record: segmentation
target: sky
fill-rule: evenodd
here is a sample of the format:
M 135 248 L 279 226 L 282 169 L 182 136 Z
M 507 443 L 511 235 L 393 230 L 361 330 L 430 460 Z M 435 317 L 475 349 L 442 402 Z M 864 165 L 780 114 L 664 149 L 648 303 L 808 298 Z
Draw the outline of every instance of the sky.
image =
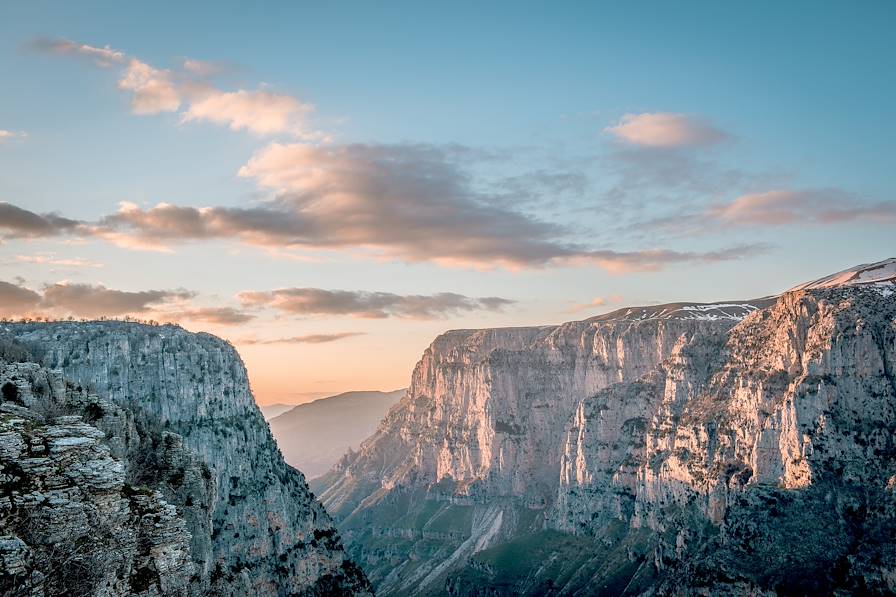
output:
M 416 360 L 437 335 L 447 329 L 551 324 L 588 317 L 628 305 L 745 299 L 777 293 L 806 280 L 896 254 L 893 152 L 896 75 L 895 3 L 837 3 L 513 3 L 421 2 L 265 3 L 76 3 L 0 1 L 0 317 L 131 317 L 175 322 L 229 339 L 241 352 L 259 403 L 298 403 L 348 390 L 405 388 Z

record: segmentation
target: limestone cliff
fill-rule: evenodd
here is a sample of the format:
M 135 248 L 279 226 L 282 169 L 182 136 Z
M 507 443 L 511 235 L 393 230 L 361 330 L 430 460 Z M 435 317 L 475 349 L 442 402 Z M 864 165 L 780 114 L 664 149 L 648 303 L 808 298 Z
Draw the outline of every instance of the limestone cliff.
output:
M 0 583 L 14 594 L 64 594 L 59 583 L 81 581 L 84 595 L 227 595 L 368 594 L 370 589 L 363 574 L 346 557 L 328 515 L 309 492 L 302 475 L 284 463 L 252 398 L 244 367 L 232 346 L 207 334 L 191 334 L 175 326 L 154 327 L 118 322 L 7 324 L 0 330 L 6 344 L 15 346 L 0 374 L 4 397 L 0 449 L 3 469 L 0 484 Z
M 555 524 L 560 529 L 599 537 L 614 523 L 652 531 L 646 561 L 662 592 L 676 593 L 696 585 L 712 591 L 741 590 L 821 594 L 838 589 L 883 594 L 896 590 L 896 496 L 896 306 L 891 289 L 850 286 L 813 288 L 785 293 L 772 308 L 753 314 L 724 337 L 705 338 L 683 348 L 661 366 L 636 382 L 611 387 L 580 404 L 566 435 Z
M 896 590 L 896 434 L 896 259 L 850 269 L 751 305 L 673 305 L 622 310 L 599 318 L 553 327 L 449 332 L 436 340 L 417 365 L 407 397 L 390 412 L 379 431 L 317 484 L 325 505 L 334 513 L 352 554 L 365 568 L 381 594 L 507 595 L 684 594 L 732 595 L 861 593 L 890 594 Z
M 317 482 L 323 503 L 337 518 L 353 554 L 383 594 L 435 590 L 444 584 L 445 575 L 477 552 L 520 533 L 542 527 L 544 512 L 555 502 L 563 440 L 567 422 L 583 399 L 616 382 L 638 378 L 696 336 L 724 332 L 767 300 L 754 303 L 682 304 L 623 310 L 587 320 L 549 327 L 451 331 L 436 339 L 415 368 L 406 397 L 392 409 L 376 433 L 332 472 Z

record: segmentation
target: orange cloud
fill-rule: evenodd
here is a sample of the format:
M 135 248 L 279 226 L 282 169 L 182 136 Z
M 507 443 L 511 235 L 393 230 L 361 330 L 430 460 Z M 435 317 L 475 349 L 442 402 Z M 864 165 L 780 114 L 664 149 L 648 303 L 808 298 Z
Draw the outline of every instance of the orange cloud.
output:
M 131 105 L 133 113 L 140 115 L 151 115 L 166 112 L 176 112 L 184 107 L 181 117 L 182 122 L 204 121 L 226 126 L 235 131 L 246 130 L 260 135 L 287 134 L 300 138 L 320 138 L 324 136 L 304 126 L 304 118 L 314 107 L 287 95 L 276 94 L 261 90 L 254 91 L 246 90 L 225 91 L 212 86 L 206 79 L 221 71 L 222 66 L 212 63 L 189 59 L 182 61 L 180 70 L 159 69 L 138 58 L 108 47 L 97 47 L 59 39 L 39 39 L 30 44 L 32 49 L 58 54 L 89 58 L 96 65 L 104 68 L 123 67 L 118 88 L 132 94 Z
M 743 195 L 728 204 L 713 207 L 708 211 L 707 216 L 733 226 L 774 226 L 798 223 L 811 224 L 828 224 L 861 219 L 870 219 L 880 221 L 891 221 L 896 219 L 896 202 L 880 202 L 874 203 L 862 202 L 843 191 L 830 190 L 808 191 L 774 190 L 766 192 Z
M 301 102 L 290 96 L 273 94 L 263 91 L 253 91 L 240 90 L 233 92 L 212 92 L 203 97 L 192 102 L 182 117 L 182 122 L 199 121 L 207 121 L 228 126 L 232 131 L 245 130 L 261 135 L 288 132 L 298 136 L 308 136 L 302 122 L 304 116 L 313 110 L 313 106 Z
M 669 148 L 706 145 L 717 143 L 727 138 L 726 134 L 710 124 L 699 119 L 682 114 L 670 113 L 625 114 L 617 125 L 603 129 L 608 133 L 628 144 L 651 148 Z

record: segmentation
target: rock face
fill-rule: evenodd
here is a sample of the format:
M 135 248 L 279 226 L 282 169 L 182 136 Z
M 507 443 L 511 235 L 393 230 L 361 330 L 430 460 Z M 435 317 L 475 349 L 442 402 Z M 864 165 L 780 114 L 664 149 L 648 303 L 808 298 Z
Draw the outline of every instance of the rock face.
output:
M 231 345 L 209 335 L 189 333 L 174 326 L 153 327 L 117 322 L 9 324 L 2 327 L 7 360 L 0 368 L 3 401 L 0 422 L 0 592 L 15 594 L 71 594 L 64 583 L 81 582 L 77 595 L 221 595 L 368 594 L 370 589 L 363 574 L 347 559 L 326 513 L 310 494 L 301 474 L 284 464 L 250 392 L 244 367 Z M 9 354 L 25 351 L 16 358 L 35 362 L 9 363 Z
M 836 592 L 892 594 L 896 582 L 896 259 L 844 271 L 748 307 L 677 305 L 625 310 L 595 319 L 548 328 L 448 332 L 433 343 L 416 368 L 407 397 L 391 411 L 377 433 L 315 485 L 346 538 L 350 553 L 364 566 L 380 594 L 526 595 L 642 594 L 828 594 Z
M 436 339 L 416 367 L 406 396 L 388 415 L 375 434 L 315 485 L 329 511 L 335 514 L 352 553 L 381 593 L 440 590 L 449 571 L 465 563 L 475 553 L 521 533 L 542 528 L 544 515 L 556 498 L 563 441 L 567 423 L 583 399 L 612 384 L 640 377 L 695 337 L 723 332 L 766 301 L 750 303 L 708 305 L 680 304 L 621 310 L 607 315 L 554 327 L 451 331 Z
M 649 558 L 662 591 L 672 594 L 697 585 L 713 591 L 738 590 L 823 594 L 836 590 L 883 594 L 896 591 L 896 495 L 896 305 L 890 288 L 827 286 L 785 293 L 773 307 L 751 315 L 725 336 L 704 338 L 681 348 L 659 368 L 637 381 L 608 388 L 580 405 L 568 430 L 561 467 L 561 484 L 554 522 L 558 529 L 599 537 L 615 522 L 652 531 Z
M 271 431 L 287 463 L 300 470 L 309 478 L 315 478 L 327 472 L 350 450 L 357 450 L 361 442 L 373 433 L 387 412 L 406 393 L 404 389 L 390 392 L 368 391 L 354 391 L 320 399 L 293 407 L 269 420 Z

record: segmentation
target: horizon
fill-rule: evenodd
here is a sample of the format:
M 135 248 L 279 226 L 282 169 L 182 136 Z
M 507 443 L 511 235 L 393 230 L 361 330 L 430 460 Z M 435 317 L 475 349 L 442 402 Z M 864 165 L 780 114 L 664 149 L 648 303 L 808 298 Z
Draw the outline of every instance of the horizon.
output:
M 638 305 L 755 299 L 895 253 L 896 200 L 889 162 L 896 67 L 889 28 L 896 5 L 858 15 L 847 7 L 759 4 L 734 8 L 699 2 L 683 8 L 647 2 L 648 11 L 574 4 L 560 15 L 541 4 L 524 11 L 509 3 L 445 9 L 404 3 L 354 8 L 350 17 L 334 6 L 272 5 L 263 14 L 182 6 L 172 19 L 172 5 L 155 5 L 135 18 L 135 8 L 108 3 L 79 7 L 37 2 L 10 6 L 0 28 L 0 63 L 10 83 L 0 105 L 0 316 L 168 318 L 189 330 L 210 332 L 234 343 L 246 364 L 258 404 L 299 404 L 351 391 L 406 387 L 414 365 L 434 338 L 446 330 L 555 325 Z
M 733 299 L 710 302 L 688 301 L 677 301 L 670 303 L 655 303 L 647 305 L 624 305 L 579 319 L 533 326 L 504 326 L 505 328 L 544 327 L 557 327 L 565 323 L 584 320 L 594 317 L 633 308 L 652 307 L 670 304 L 690 304 L 705 305 L 722 304 L 733 301 L 738 302 L 776 298 L 797 287 L 806 284 L 857 268 L 883 262 L 896 260 L 896 257 L 886 257 L 873 262 L 859 264 L 829 272 L 818 277 L 801 281 L 780 292 L 754 297 L 750 299 Z M 303 396 L 305 400 L 293 402 L 287 398 L 280 401 L 270 402 L 259 401 L 258 396 L 252 391 L 256 404 L 260 407 L 283 406 L 296 407 L 355 393 L 377 393 L 386 394 L 408 390 L 406 384 L 402 387 L 390 389 L 379 389 L 375 388 L 342 390 L 335 392 L 315 392 L 288 394 L 287 396 Z M 164 326 L 177 326 L 192 332 L 211 333 L 200 329 L 190 330 L 176 322 L 159 322 L 132 318 L 72 319 L 47 319 L 43 321 L 80 323 L 103 322 L 136 323 L 141 325 Z M 442 334 L 451 332 L 493 328 L 460 328 L 444 330 Z M 2 318 L 0 323 L 29 323 L 25 320 L 19 321 Z

